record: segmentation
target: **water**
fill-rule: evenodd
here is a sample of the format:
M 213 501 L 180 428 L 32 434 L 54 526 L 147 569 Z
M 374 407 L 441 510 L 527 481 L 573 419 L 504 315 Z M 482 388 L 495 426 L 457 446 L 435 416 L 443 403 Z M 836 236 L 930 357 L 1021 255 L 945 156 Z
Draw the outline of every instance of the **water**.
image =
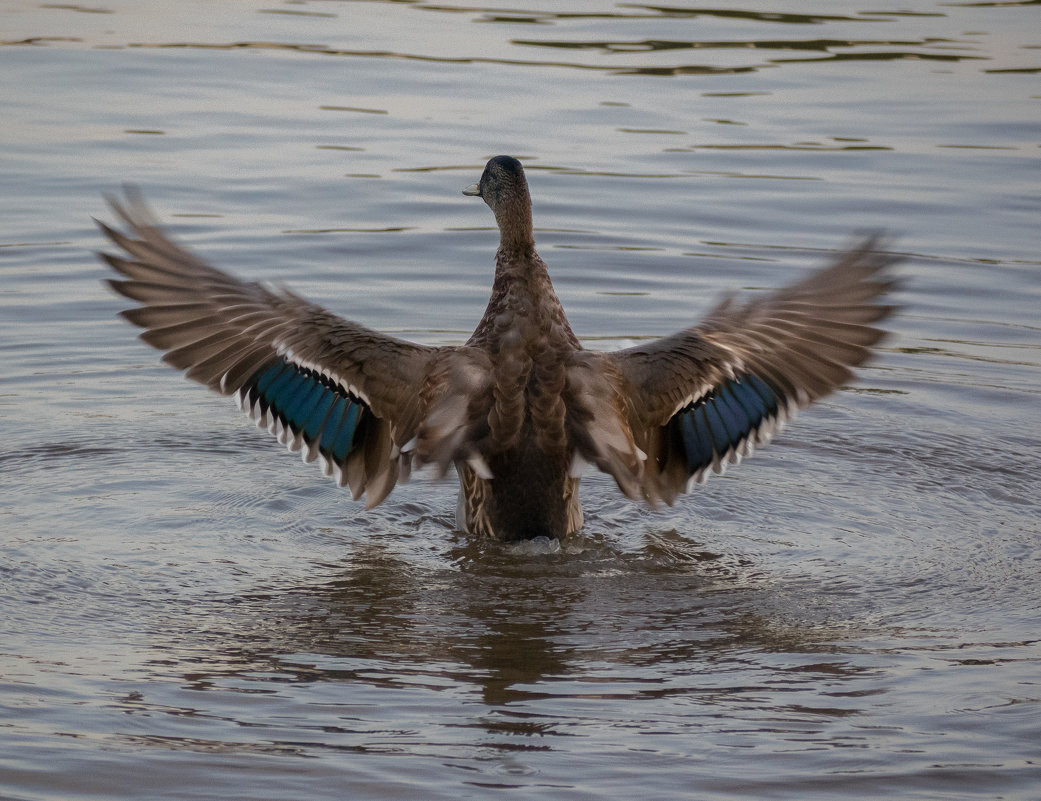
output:
M 590 2 L 542 5 L 244 1 L 229 3 L 63 5 L 7 2 L 0 9 L 0 180 L 0 486 L 0 797 L 21 801 L 100 799 L 783 798 L 1036 799 L 1041 779 L 1039 349 L 1039 29 L 1033 4 L 879 3 L 644 5 Z M 886 228 L 904 259 L 892 336 L 858 382 L 806 413 L 772 446 L 664 511 L 634 507 L 597 474 L 583 482 L 588 527 L 566 543 L 484 544 L 453 531 L 455 484 L 420 475 L 370 512 L 245 422 L 229 403 L 186 382 L 135 339 L 90 252 L 103 245 L 89 217 L 109 217 L 100 196 L 136 182 L 180 240 L 240 276 L 281 281 L 353 319 L 427 344 L 462 342 L 485 307 L 496 238 L 487 208 L 458 193 L 497 152 L 524 156 L 535 202 L 537 239 L 576 330 L 591 347 L 610 348 L 689 325 L 727 289 L 777 287 L 825 260 L 858 229 Z

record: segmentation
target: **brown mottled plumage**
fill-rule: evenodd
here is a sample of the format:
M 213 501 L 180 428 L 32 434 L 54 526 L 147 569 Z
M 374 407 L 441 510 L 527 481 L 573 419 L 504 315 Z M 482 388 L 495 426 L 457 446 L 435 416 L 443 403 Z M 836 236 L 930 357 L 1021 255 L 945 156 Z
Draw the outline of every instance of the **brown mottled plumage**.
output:
M 435 464 L 442 474 L 453 464 L 460 476 L 459 526 L 473 533 L 510 540 L 538 536 L 559 537 L 582 527 L 578 480 L 586 462 L 611 475 L 629 498 L 669 502 L 712 469 L 718 472 L 767 441 L 794 412 L 846 382 L 883 333 L 873 325 L 891 311 L 876 301 L 890 283 L 879 275 L 893 259 L 877 253 L 870 239 L 829 267 L 789 287 L 738 305 L 727 299 L 697 325 L 660 340 L 610 354 L 585 351 L 571 329 L 534 242 L 530 199 L 522 166 L 516 159 L 500 156 L 490 160 L 480 180 L 463 193 L 482 197 L 494 213 L 501 233 L 491 299 L 471 338 L 460 347 L 428 347 L 405 342 L 342 319 L 288 291 L 234 279 L 176 245 L 163 234 L 136 195 L 110 204 L 129 229 L 129 237 L 99 222 L 102 229 L 127 256 L 101 255 L 125 280 L 109 281 L 115 291 L 142 304 L 122 314 L 144 330 L 141 339 L 166 352 L 163 359 L 217 392 L 236 397 L 244 411 L 308 461 L 317 460 L 358 498 L 365 492 L 369 507 L 380 503 L 413 465 Z

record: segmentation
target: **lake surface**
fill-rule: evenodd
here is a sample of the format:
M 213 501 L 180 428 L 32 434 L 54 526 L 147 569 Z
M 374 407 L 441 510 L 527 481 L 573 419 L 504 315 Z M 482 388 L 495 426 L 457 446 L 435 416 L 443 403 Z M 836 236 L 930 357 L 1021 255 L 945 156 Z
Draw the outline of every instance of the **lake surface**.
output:
M 564 3 L 228 2 L 40 4 L 0 3 L 0 492 L 0 797 L 7 801 L 111 799 L 1037 799 L 1041 785 L 1041 38 L 1037 3 L 882 2 L 661 4 Z M 727 290 L 757 291 L 796 280 L 869 228 L 891 231 L 890 249 L 904 255 L 892 334 L 856 382 L 805 413 L 771 446 L 662 511 L 621 499 L 610 479 L 590 473 L 582 485 L 588 526 L 567 542 L 496 546 L 453 531 L 456 484 L 421 473 L 370 512 L 215 396 L 167 369 L 116 313 L 127 305 L 104 288 L 93 216 L 111 220 L 101 196 L 137 183 L 178 240 L 239 276 L 277 281 L 361 323 L 429 344 L 463 342 L 485 307 L 498 235 L 486 206 L 459 193 L 498 152 L 523 158 L 533 192 L 538 242 L 575 329 L 589 347 L 608 349 L 690 325 Z

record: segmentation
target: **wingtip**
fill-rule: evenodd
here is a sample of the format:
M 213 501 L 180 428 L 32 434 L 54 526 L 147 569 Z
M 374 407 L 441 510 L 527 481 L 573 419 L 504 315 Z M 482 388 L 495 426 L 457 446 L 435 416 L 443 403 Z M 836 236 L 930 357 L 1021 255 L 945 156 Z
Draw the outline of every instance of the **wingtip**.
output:
M 112 291 L 121 296 L 129 299 L 134 300 L 133 296 L 125 289 L 125 284 L 130 282 L 118 279 L 104 278 L 106 279 L 102 279 L 102 283 L 108 286 Z M 121 315 L 125 315 L 127 310 L 125 310 L 120 312 Z
M 869 229 L 859 233 L 854 240 L 854 244 L 847 251 L 873 257 L 876 271 L 881 271 L 901 261 L 904 255 L 894 251 L 894 247 L 899 237 L 895 232 L 885 229 Z
M 121 185 L 123 195 L 119 196 L 109 193 L 103 193 L 103 199 L 116 216 L 133 229 L 158 226 L 158 220 L 145 200 L 143 192 L 136 184 L 125 182 Z

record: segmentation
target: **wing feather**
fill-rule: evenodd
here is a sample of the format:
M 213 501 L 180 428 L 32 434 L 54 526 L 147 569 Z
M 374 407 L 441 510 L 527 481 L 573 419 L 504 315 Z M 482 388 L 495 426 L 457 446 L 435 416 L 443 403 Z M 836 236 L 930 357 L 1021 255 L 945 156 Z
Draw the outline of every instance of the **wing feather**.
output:
M 321 460 L 326 472 L 349 485 L 356 499 L 366 492 L 369 506 L 381 502 L 397 483 L 400 446 L 415 436 L 424 416 L 422 391 L 428 367 L 440 349 L 408 343 L 341 318 L 284 289 L 275 289 L 233 278 L 169 240 L 136 192 L 128 189 L 126 201 L 108 200 L 113 210 L 126 226 L 126 233 L 99 222 L 102 232 L 128 256 L 101 253 L 101 258 L 124 278 L 108 282 L 116 292 L 142 305 L 122 312 L 125 319 L 144 329 L 140 338 L 165 353 L 162 360 L 186 372 L 186 376 L 224 395 L 234 395 L 245 412 L 307 461 Z
M 870 237 L 823 269 L 790 286 L 743 303 L 725 297 L 698 325 L 664 338 L 609 354 L 628 399 L 627 417 L 636 445 L 648 454 L 642 478 L 643 494 L 652 502 L 660 498 L 670 503 L 694 481 L 703 481 L 710 469 L 717 473 L 766 443 L 798 410 L 840 387 L 868 357 L 885 332 L 875 326 L 894 310 L 878 300 L 893 284 L 884 271 L 897 259 L 879 251 L 879 238 Z

